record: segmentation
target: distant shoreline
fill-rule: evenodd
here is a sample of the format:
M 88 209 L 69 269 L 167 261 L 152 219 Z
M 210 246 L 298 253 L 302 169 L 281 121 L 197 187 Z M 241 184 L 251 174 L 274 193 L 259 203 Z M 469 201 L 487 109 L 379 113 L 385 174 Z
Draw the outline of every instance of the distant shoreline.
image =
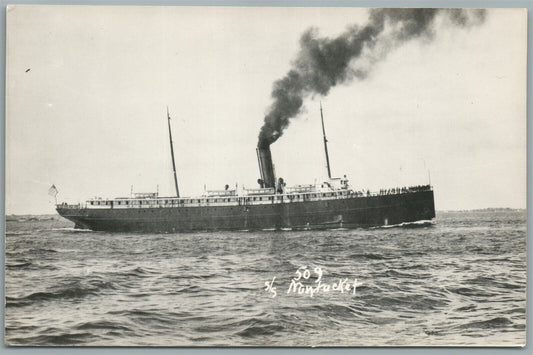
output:
M 512 212 L 512 211 L 516 212 L 523 211 L 527 211 L 527 208 L 513 208 L 503 207 L 500 207 L 496 208 L 490 208 L 472 209 L 452 210 L 436 210 L 437 213 L 441 213 L 446 212 L 446 213 L 455 212 Z

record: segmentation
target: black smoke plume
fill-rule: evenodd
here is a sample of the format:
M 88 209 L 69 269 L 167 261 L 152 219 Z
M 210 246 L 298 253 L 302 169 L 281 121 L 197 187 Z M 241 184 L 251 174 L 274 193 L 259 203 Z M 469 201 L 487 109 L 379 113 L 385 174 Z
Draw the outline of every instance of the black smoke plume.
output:
M 266 115 L 259 136 L 258 148 L 267 147 L 280 137 L 292 118 L 299 114 L 305 97 L 316 94 L 327 95 L 332 87 L 349 81 L 355 78 L 364 79 L 374 63 L 384 58 L 389 51 L 412 39 L 419 38 L 432 38 L 436 18 L 441 17 L 456 26 L 463 27 L 482 24 L 485 19 L 485 10 L 479 9 L 424 9 L 418 8 L 396 9 L 370 9 L 368 24 L 362 27 L 354 26 L 348 27 L 345 32 L 335 38 L 320 38 L 315 28 L 308 29 L 300 39 L 300 51 L 293 63 L 292 69 L 284 77 L 273 84 L 272 96 L 273 102 Z M 351 64 L 359 60 L 367 64 L 355 69 Z

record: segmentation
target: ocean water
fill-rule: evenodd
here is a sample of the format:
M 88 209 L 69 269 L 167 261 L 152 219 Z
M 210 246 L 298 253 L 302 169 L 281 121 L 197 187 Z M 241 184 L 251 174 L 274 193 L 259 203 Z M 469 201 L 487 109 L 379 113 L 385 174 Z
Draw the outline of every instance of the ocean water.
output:
M 133 234 L 75 231 L 71 223 L 58 217 L 9 218 L 6 228 L 6 275 L 5 341 L 8 345 L 151 346 L 514 346 L 524 344 L 526 335 L 526 211 L 494 211 L 439 212 L 433 226 L 316 231 L 190 233 L 184 234 Z

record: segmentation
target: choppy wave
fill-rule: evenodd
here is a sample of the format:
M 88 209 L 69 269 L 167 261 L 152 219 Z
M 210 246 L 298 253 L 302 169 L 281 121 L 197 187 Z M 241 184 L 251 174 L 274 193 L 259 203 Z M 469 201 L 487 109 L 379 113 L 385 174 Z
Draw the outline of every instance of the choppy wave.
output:
M 92 233 L 93 231 L 89 229 L 76 228 L 72 227 L 64 227 L 62 228 L 53 228 L 49 230 L 53 231 L 57 231 L 73 233 L 85 233 L 90 232 Z
M 30 234 L 26 231 L 6 231 L 5 234 L 7 236 L 13 236 L 26 235 Z
M 19 260 L 12 260 L 14 261 L 6 262 L 6 265 L 5 263 L 6 268 L 20 268 L 32 265 L 32 263 L 31 261 Z
M 6 296 L 6 307 L 20 307 L 34 304 L 38 302 L 47 301 L 51 301 L 67 299 L 77 299 L 92 295 L 98 295 L 103 289 L 114 289 L 113 283 L 96 279 L 71 282 L 67 284 L 59 286 L 53 286 L 46 289 L 46 290 L 34 292 L 23 296 L 15 297 Z

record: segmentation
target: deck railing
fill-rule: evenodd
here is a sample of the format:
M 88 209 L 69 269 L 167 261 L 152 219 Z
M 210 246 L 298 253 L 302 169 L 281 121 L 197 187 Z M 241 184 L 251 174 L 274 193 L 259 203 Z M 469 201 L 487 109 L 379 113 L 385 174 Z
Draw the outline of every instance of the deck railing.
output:
M 95 209 L 117 209 L 140 208 L 165 208 L 188 207 L 232 206 L 262 205 L 300 202 L 309 201 L 322 201 L 352 198 L 359 198 L 375 196 L 394 195 L 426 191 L 431 191 L 431 185 L 385 189 L 376 192 L 364 191 L 345 190 L 329 191 L 315 191 L 311 192 L 267 195 L 204 197 L 192 198 L 178 198 L 172 197 L 166 198 L 162 197 L 155 199 L 143 198 L 145 199 L 99 199 L 89 200 L 84 204 L 68 204 L 64 203 L 56 205 L 58 208 L 67 209 L 80 209 L 84 208 Z

